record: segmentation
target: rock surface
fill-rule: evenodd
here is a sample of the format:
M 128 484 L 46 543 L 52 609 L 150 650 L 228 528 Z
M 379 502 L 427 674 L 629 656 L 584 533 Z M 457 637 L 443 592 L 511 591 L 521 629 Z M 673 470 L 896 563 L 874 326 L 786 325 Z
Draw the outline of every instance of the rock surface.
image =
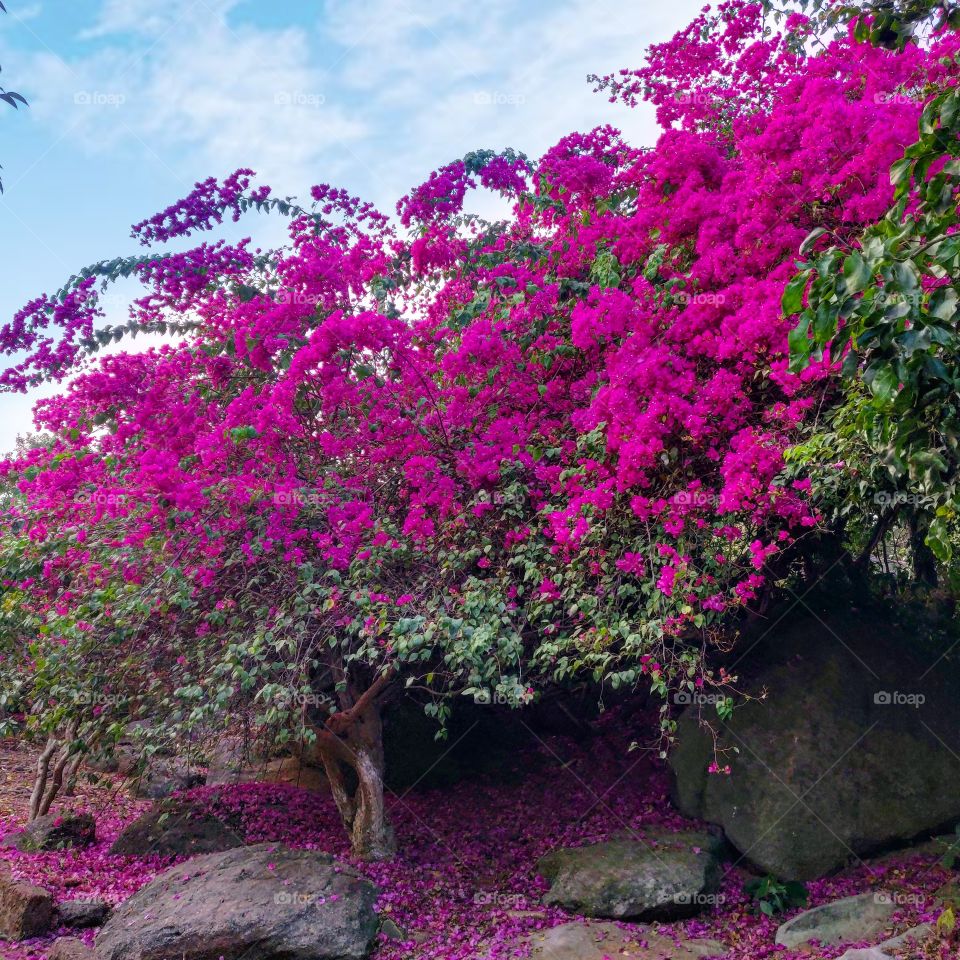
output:
M 704 958 L 725 956 L 725 946 L 713 940 L 688 940 L 682 937 L 675 941 L 644 926 L 627 931 L 615 923 L 584 920 L 568 923 L 526 937 L 516 946 L 525 950 L 529 944 L 531 960 L 603 960 L 614 957 L 635 960 L 700 960 Z
M 649 833 L 645 842 L 639 839 L 612 840 L 604 843 L 555 850 L 538 863 L 538 873 L 552 883 L 542 902 L 588 917 L 619 919 L 671 919 L 693 915 L 712 903 L 719 872 L 717 842 L 706 833 Z
M 56 939 L 47 954 L 47 960 L 94 960 L 95 954 L 84 942 L 77 938 L 71 937 L 63 937 Z
M 875 946 L 866 948 L 852 948 L 844 953 L 838 960 L 892 960 L 894 951 L 909 945 L 919 943 L 933 934 L 933 928 L 926 923 L 906 931 L 900 935 L 889 939 Z
M 111 912 L 111 906 L 105 901 L 97 899 L 86 900 L 78 899 L 60 902 L 57 907 L 58 921 L 61 926 L 76 928 L 89 928 L 103 925 Z
M 731 771 L 729 776 L 708 775 L 707 767 L 714 758 L 713 738 L 698 726 L 696 704 L 682 716 L 671 761 L 674 801 L 682 813 L 720 825 L 733 846 L 762 871 L 786 879 L 814 879 L 842 866 L 851 858 L 881 851 L 960 820 L 960 793 L 954 787 L 960 776 L 960 700 L 955 694 L 960 678 L 946 661 L 933 671 L 929 657 L 919 655 L 916 642 L 869 618 L 833 615 L 828 627 L 815 618 L 797 620 L 749 653 L 738 666 L 739 686 L 749 695 L 767 691 L 767 698 L 746 701 L 718 731 Z
M 315 765 L 302 761 L 295 757 L 286 757 L 261 761 L 252 760 L 235 762 L 230 758 L 225 759 L 221 757 L 215 765 L 211 765 L 206 778 L 206 785 L 214 785 L 255 782 L 278 783 L 297 787 L 314 793 L 329 794 L 329 783 L 323 771 Z
M 224 851 L 243 845 L 243 839 L 219 819 L 195 809 L 187 801 L 162 803 L 125 827 L 109 850 L 111 854 L 135 856 L 155 855 L 168 856 L 193 856 Z
M 47 851 L 71 847 L 90 845 L 96 841 L 96 832 L 94 818 L 87 814 L 46 814 L 27 824 L 23 829 L 4 838 L 2 846 L 11 847 L 23 852 Z
M 206 780 L 206 774 L 182 759 L 169 757 L 154 756 L 150 760 L 143 772 L 132 777 L 129 790 L 132 797 L 139 799 L 164 799 L 178 792 L 185 791 L 204 784 Z
M 378 890 L 353 870 L 323 853 L 264 844 L 199 857 L 166 870 L 117 908 L 96 939 L 95 950 L 98 960 L 157 960 L 162 957 L 175 957 L 179 960 L 242 957 L 246 960 L 360 960 L 368 955 L 379 925 L 373 908 Z
M 5 861 L 0 861 L 0 935 L 13 940 L 21 940 L 44 935 L 52 929 L 55 923 L 56 913 L 54 902 L 50 894 L 41 888 L 26 882 L 13 880 L 10 865 Z
M 893 898 L 882 893 L 872 892 L 839 900 L 802 912 L 779 927 L 774 941 L 778 944 L 792 949 L 811 941 L 817 941 L 825 947 L 873 939 L 883 932 L 897 908 Z

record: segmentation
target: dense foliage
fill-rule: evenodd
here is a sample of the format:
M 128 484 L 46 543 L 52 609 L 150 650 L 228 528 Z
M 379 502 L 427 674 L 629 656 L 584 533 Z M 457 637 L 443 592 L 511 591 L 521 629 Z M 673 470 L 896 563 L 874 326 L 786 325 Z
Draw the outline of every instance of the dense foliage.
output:
M 791 337 L 795 369 L 827 355 L 842 363 L 842 373 L 853 386 L 845 403 L 831 418 L 850 424 L 846 447 L 827 444 L 832 454 L 849 454 L 859 443 L 861 459 L 877 465 L 873 489 L 886 492 L 886 502 L 879 501 L 878 530 L 892 525 L 898 514 L 908 515 L 928 547 L 944 562 L 951 561 L 958 508 L 957 477 L 960 416 L 956 359 L 958 351 L 957 326 L 960 273 L 960 236 L 956 235 L 958 190 L 960 183 L 960 100 L 956 86 L 930 92 L 920 119 L 920 137 L 891 168 L 895 205 L 861 235 L 845 242 L 820 227 L 809 236 L 802 250 L 817 252 L 785 294 L 784 310 L 802 315 Z M 862 382 L 869 396 L 856 387 Z
M 2 618 L 6 704 L 49 737 L 58 764 L 121 733 L 131 718 L 156 718 L 175 737 L 242 719 L 321 754 L 358 853 L 386 857 L 393 845 L 382 811 L 380 705 L 401 686 L 443 719 L 452 695 L 521 706 L 546 686 L 584 676 L 613 687 L 647 684 L 656 691 L 720 686 L 723 712 L 730 678 L 709 668 L 709 651 L 733 643 L 737 618 L 760 605 L 807 547 L 822 518 L 810 486 L 822 466 L 809 445 L 820 411 L 844 405 L 836 351 L 802 347 L 804 362 L 790 365 L 788 337 L 807 282 L 791 282 L 803 238 L 849 247 L 878 227 L 896 198 L 888 172 L 910 146 L 953 101 L 959 38 L 950 31 L 888 49 L 859 39 L 856 26 L 820 35 L 820 21 L 794 12 L 775 30 L 760 4 L 728 2 L 650 52 L 646 67 L 597 81 L 616 101 L 652 101 L 664 130 L 654 149 L 635 149 L 609 126 L 567 136 L 535 163 L 520 154 L 479 151 L 440 169 L 399 203 L 396 222 L 332 186 L 315 186 L 309 208 L 275 197 L 247 171 L 199 184 L 189 196 L 133 229 L 148 253 L 90 266 L 56 295 L 31 301 L 2 331 L 5 388 L 22 390 L 47 378 L 70 379 L 62 394 L 37 406 L 38 437 L 3 465 Z M 268 252 L 218 241 L 173 254 L 155 249 L 255 210 L 289 216 L 289 243 Z M 132 275 L 146 287 L 124 328 L 98 328 L 102 287 Z M 487 224 L 463 213 L 468 191 L 494 189 L 510 202 L 509 219 Z M 166 346 L 87 361 L 89 351 L 146 329 L 170 334 Z M 925 166 L 915 146 L 908 162 L 917 182 L 943 185 L 953 169 Z M 854 266 L 851 295 L 867 290 L 868 267 Z M 878 239 L 875 256 L 899 256 L 893 235 Z M 947 212 L 911 207 L 912 224 Z M 869 324 L 872 299 L 864 295 L 857 316 Z M 923 250 L 931 262 L 946 255 L 942 246 Z

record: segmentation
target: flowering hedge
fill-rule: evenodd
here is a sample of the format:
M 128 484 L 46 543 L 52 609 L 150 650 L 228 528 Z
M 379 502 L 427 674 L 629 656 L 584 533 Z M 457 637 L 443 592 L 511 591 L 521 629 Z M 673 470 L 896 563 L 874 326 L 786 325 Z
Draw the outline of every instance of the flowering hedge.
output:
M 785 456 L 816 407 L 837 394 L 830 354 L 792 373 L 781 301 L 800 244 L 815 228 L 843 241 L 856 236 L 891 205 L 890 166 L 914 139 L 924 99 L 954 79 L 955 34 L 891 53 L 841 33 L 820 46 L 802 42 L 811 22 L 796 14 L 773 32 L 759 4 L 728 2 L 650 52 L 645 68 L 599 81 L 615 100 L 654 102 L 664 131 L 653 149 L 634 148 L 609 126 L 567 136 L 535 163 L 514 152 L 479 151 L 439 170 L 398 204 L 398 223 L 332 186 L 314 187 L 309 207 L 275 197 L 247 171 L 199 184 L 189 196 L 133 229 L 148 254 L 93 265 L 56 295 L 32 301 L 1 332 L 9 389 L 71 375 L 61 395 L 37 405 L 38 440 L 0 467 L 8 489 L 3 535 L 5 663 L 38 706 L 31 720 L 53 733 L 69 721 L 78 740 L 116 735 L 128 717 L 162 710 L 169 730 L 256 704 L 259 721 L 326 750 L 328 766 L 367 754 L 382 764 L 377 745 L 347 732 L 397 682 L 439 698 L 452 693 L 521 704 L 544 685 L 585 673 L 614 685 L 690 686 L 727 681 L 706 669 L 704 652 L 767 585 L 799 538 L 817 524 L 806 478 L 784 479 Z M 219 241 L 178 253 L 156 253 L 156 245 L 204 231 L 255 209 L 289 216 L 289 243 L 268 253 Z M 102 287 L 130 275 L 145 285 L 125 328 L 97 329 Z M 166 346 L 89 361 L 85 351 L 144 329 L 172 334 Z M 486 224 L 464 213 L 470 190 L 497 190 L 512 207 L 508 220 Z M 350 826 L 365 798 L 346 797 L 341 809 Z

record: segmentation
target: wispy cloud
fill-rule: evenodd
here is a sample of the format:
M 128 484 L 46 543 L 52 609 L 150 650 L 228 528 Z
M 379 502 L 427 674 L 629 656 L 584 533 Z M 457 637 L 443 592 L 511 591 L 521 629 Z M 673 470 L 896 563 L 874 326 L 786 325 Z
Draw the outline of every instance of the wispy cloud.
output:
M 172 168 L 182 165 L 219 174 L 237 166 L 253 166 L 266 177 L 295 183 L 312 182 L 320 157 L 332 147 L 362 138 L 366 129 L 353 113 L 327 96 L 323 71 L 317 66 L 306 29 L 265 29 L 230 22 L 228 16 L 236 2 L 182 2 L 165 5 L 125 0 L 107 0 L 95 25 L 82 34 L 86 40 L 99 40 L 93 52 L 64 58 L 48 53 L 37 54 L 31 71 L 38 94 L 33 105 L 39 119 L 63 127 L 89 151 L 112 150 L 122 144 L 131 145 Z
M 37 3 L 27 4 L 16 7 L 8 8 L 8 12 L 16 21 L 25 22 L 35 19 L 41 15 L 43 11 L 43 5 L 37 1 Z
M 237 166 L 252 166 L 284 190 L 302 190 L 317 180 L 349 179 L 348 187 L 370 190 L 384 207 L 430 169 L 479 145 L 512 146 L 537 154 L 566 132 L 612 121 L 643 141 L 655 136 L 650 112 L 616 111 L 589 90 L 584 76 L 638 63 L 648 42 L 667 35 L 697 9 L 697 0 L 676 0 L 669 11 L 658 5 L 626 19 L 621 0 L 566 0 L 552 4 L 457 0 L 429 6 L 405 0 L 326 0 L 313 15 L 288 28 L 258 26 L 241 0 L 104 0 L 97 17 L 68 55 L 38 54 L 32 66 L 38 118 L 67 132 L 90 151 L 113 150 L 124 143 L 168 166 L 218 174 Z

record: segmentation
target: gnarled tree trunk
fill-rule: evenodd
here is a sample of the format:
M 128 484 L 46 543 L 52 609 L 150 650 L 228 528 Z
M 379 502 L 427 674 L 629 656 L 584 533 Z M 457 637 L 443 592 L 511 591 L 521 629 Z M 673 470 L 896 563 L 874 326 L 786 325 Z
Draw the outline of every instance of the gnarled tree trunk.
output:
M 317 746 L 339 813 L 350 836 L 352 854 L 366 860 L 379 860 L 391 858 L 397 850 L 394 832 L 388 821 L 384 799 L 384 758 L 381 709 L 383 696 L 389 686 L 389 676 L 381 676 L 362 692 L 349 681 L 340 697 L 342 709 L 329 718 L 324 727 L 317 728 Z

